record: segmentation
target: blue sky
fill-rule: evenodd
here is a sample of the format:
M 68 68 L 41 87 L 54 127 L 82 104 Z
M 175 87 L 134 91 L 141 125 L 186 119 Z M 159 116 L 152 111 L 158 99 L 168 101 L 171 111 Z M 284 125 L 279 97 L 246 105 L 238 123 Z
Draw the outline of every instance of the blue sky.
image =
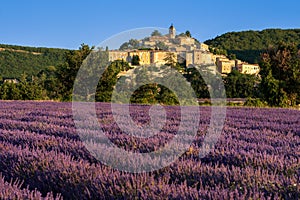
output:
M 229 1 L 217 0 L 213 1 L 191 0 L 178 1 L 174 0 L 154 0 L 148 1 L 138 0 L 119 1 L 87 0 L 88 1 L 54 0 L 49 1 L 35 0 L 20 1 L 12 0 L 2 0 L 0 6 L 0 43 L 33 46 L 56 47 L 73 49 L 77 49 L 82 42 L 91 45 L 96 45 L 111 36 L 130 29 L 146 27 L 169 27 L 172 22 L 178 31 L 184 31 L 189 30 L 195 38 L 201 41 L 205 41 L 223 33 L 230 31 L 251 30 L 261 30 L 267 28 L 300 28 L 300 4 L 298 0 L 275 1 L 276 0 L 257 0 L 247 1 L 235 0 Z

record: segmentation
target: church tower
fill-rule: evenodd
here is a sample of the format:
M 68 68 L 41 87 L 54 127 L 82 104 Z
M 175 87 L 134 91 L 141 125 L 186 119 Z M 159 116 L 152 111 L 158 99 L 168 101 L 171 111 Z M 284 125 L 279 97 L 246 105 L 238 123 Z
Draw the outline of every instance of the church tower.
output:
M 170 39 L 174 39 L 176 35 L 176 30 L 174 26 L 173 25 L 172 23 L 171 26 L 169 28 L 169 37 Z

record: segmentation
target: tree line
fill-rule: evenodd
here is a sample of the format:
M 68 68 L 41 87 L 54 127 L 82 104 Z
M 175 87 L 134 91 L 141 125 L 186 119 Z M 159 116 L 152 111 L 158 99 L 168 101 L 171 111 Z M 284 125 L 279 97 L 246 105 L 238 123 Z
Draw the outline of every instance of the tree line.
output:
M 57 66 L 65 62 L 65 56 L 66 52 L 70 52 L 71 50 L 54 48 L 34 47 L 30 47 L 11 45 L 0 44 L 0 80 L 10 78 L 16 78 L 20 79 L 23 73 L 25 73 L 29 76 L 34 76 L 42 70 L 47 68 L 49 66 Z
M 261 70 L 259 76 L 242 74 L 234 70 L 226 76 L 222 77 L 225 88 L 227 98 L 249 98 L 248 104 L 255 105 L 284 106 L 292 106 L 300 104 L 300 75 L 299 71 L 300 59 L 299 53 L 297 45 L 281 43 L 268 48 L 265 52 L 261 54 L 260 61 Z M 72 100 L 73 85 L 78 71 L 84 61 L 94 48 L 84 44 L 77 50 L 65 52 L 64 58 L 65 62 L 57 66 L 49 66 L 41 70 L 35 76 L 29 76 L 23 73 L 18 83 L 8 82 L 3 82 L 0 86 L 0 98 L 6 100 L 47 100 L 68 101 Z M 110 102 L 116 84 L 120 78 L 119 74 L 132 68 L 128 63 L 122 60 L 118 60 L 110 63 L 103 73 L 98 83 L 94 96 L 96 101 L 101 101 Z M 145 85 L 134 91 L 130 99 L 131 103 L 147 103 L 152 104 L 157 103 L 175 105 L 179 104 L 177 97 L 171 90 L 160 84 L 153 83 Z M 184 63 L 177 63 L 172 59 L 172 55 L 168 55 L 165 59 L 167 63 L 165 67 L 169 67 L 179 71 L 190 84 L 198 98 L 210 98 L 209 86 L 196 68 L 186 68 Z M 139 65 L 139 60 L 137 57 L 132 65 Z M 212 76 L 208 69 L 206 69 L 206 76 Z
M 238 59 L 252 63 L 260 63 L 260 57 L 261 53 L 267 51 L 270 46 L 279 42 L 285 42 L 289 44 L 295 44 L 299 49 L 300 41 L 300 29 L 288 29 L 284 30 L 280 29 L 268 29 L 260 31 L 253 31 L 229 32 L 216 37 L 212 39 L 203 42 L 209 45 L 216 54 L 218 53 L 230 55 L 231 54 L 235 54 Z

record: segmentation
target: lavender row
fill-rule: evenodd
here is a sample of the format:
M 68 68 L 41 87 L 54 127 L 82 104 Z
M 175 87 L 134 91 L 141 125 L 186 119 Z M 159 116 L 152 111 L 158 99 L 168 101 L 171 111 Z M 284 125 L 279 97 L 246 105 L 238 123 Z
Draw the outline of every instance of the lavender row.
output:
M 18 180 L 12 181 L 12 180 L 9 182 L 5 181 L 5 179 L 1 174 L 0 177 L 0 198 L 3 199 L 28 199 L 33 200 L 37 199 L 52 200 L 57 200 L 61 199 L 61 196 L 59 195 L 58 194 L 55 198 L 52 193 L 47 193 L 45 197 L 43 197 L 41 193 L 37 190 L 36 189 L 31 191 L 31 190 L 27 189 L 29 188 L 21 189 L 23 183 Z
M 177 199 L 181 198 L 210 199 L 269 199 L 290 199 L 299 197 L 300 156 L 299 121 L 299 111 L 276 109 L 229 108 L 223 132 L 214 150 L 202 160 L 198 155 L 209 124 L 210 108 L 203 108 L 198 135 L 188 151 L 176 162 L 170 166 L 155 172 L 137 175 L 118 171 L 93 160 L 80 141 L 73 124 L 70 104 L 66 103 L 43 102 L 37 103 L 4 102 L 0 107 L 3 112 L 0 113 L 0 171 L 10 180 L 21 180 L 25 182 L 19 190 L 24 190 L 27 184 L 31 192 L 37 189 L 45 198 L 51 191 L 54 195 L 61 194 L 65 199 L 76 198 L 86 199 L 97 198 L 105 198 L 130 199 L 135 198 L 148 199 L 169 198 Z M 132 151 L 148 152 L 165 145 L 175 135 L 178 124 L 178 108 L 168 107 L 170 119 L 163 132 L 146 140 L 131 137 L 121 131 L 113 120 L 109 104 L 97 104 L 99 120 L 102 124 L 103 130 L 112 141 L 121 148 Z M 141 124 L 146 123 L 150 119 L 147 115 L 148 106 L 135 106 L 131 114 L 134 120 Z M 109 149 L 104 155 L 110 156 Z
M 54 152 L 45 153 L 39 150 L 31 151 L 24 149 L 22 154 L 19 149 L 8 144 L 4 144 L 0 154 L 1 160 L 6 160 L 5 155 L 18 161 L 18 163 L 9 163 L 1 162 L 1 169 L 6 169 L 5 173 L 21 177 L 25 174 L 31 179 L 25 179 L 25 182 L 41 191 L 45 191 L 50 190 L 54 192 L 61 192 L 64 197 L 69 198 L 121 198 L 121 197 L 132 198 L 140 196 L 146 199 L 150 198 L 154 199 L 162 197 L 171 198 L 185 198 L 189 197 L 198 198 L 216 197 L 220 198 L 232 195 L 236 197 L 240 198 L 253 194 L 260 196 L 267 195 L 260 188 L 256 186 L 260 184 L 262 188 L 266 187 L 266 191 L 274 192 L 269 186 L 269 182 L 265 183 L 266 178 L 274 185 L 274 189 L 280 189 L 285 193 L 285 186 L 277 183 L 281 180 L 267 174 L 269 173 L 260 169 L 256 170 L 235 168 L 231 169 L 221 166 L 220 167 L 208 165 L 204 168 L 200 162 L 196 163 L 187 161 L 172 166 L 168 169 L 158 172 L 158 178 L 155 174 L 144 174 L 137 176 L 126 173 L 122 173 L 103 167 L 90 165 L 85 162 L 76 162 L 70 157 Z M 257 184 L 253 183 L 253 188 L 243 184 L 248 184 L 253 178 L 257 179 Z M 219 194 L 215 192 L 211 193 L 209 188 L 216 188 L 223 192 Z M 266 196 L 272 197 L 273 193 Z M 227 188 L 235 188 L 239 188 L 236 190 Z M 280 194 L 275 193 L 275 197 Z

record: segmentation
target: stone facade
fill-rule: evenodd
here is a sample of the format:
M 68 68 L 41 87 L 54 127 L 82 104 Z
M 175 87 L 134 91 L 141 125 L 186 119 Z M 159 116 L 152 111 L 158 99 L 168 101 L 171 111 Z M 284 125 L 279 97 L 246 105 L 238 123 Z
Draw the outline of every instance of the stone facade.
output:
M 173 27 L 173 23 L 169 28 L 169 37 L 170 39 L 174 39 L 176 36 L 176 30 L 174 26 Z
M 234 61 L 236 60 L 230 60 L 226 58 L 216 58 L 216 63 L 218 71 L 222 74 L 227 74 L 231 72 L 235 67 L 236 62 Z
M 165 63 L 165 59 L 167 55 L 170 51 L 154 50 L 134 50 L 132 51 L 127 52 L 125 51 L 109 51 L 109 61 L 122 60 L 126 61 L 130 63 L 132 59 L 133 56 L 135 55 L 139 56 L 141 66 L 142 65 L 148 65 L 152 64 L 159 65 L 164 65 Z M 175 57 L 177 61 L 177 54 L 174 52 L 173 52 L 175 56 Z
M 135 51 L 128 52 L 129 56 L 129 62 L 131 62 L 132 57 L 135 55 L 139 56 L 140 62 L 138 62 L 142 65 L 147 65 L 151 64 L 150 57 L 150 51 L 146 50 L 133 50 Z
M 172 24 L 169 29 L 169 34 L 160 36 L 151 36 L 145 39 L 139 41 L 141 47 L 150 48 L 157 47 L 155 46 L 159 43 L 163 43 L 166 47 L 167 46 L 169 51 L 175 51 L 173 52 L 184 51 L 190 51 L 199 49 L 205 51 L 209 51 L 208 49 L 208 45 L 207 45 L 203 43 L 197 43 L 195 39 L 190 37 L 188 37 L 185 35 L 177 35 L 176 37 L 176 30 L 175 28 Z
M 216 64 L 216 69 L 222 74 L 226 74 L 230 73 L 234 69 L 238 69 L 241 73 L 250 74 L 258 74 L 259 70 L 259 66 L 246 63 L 239 60 L 229 60 L 226 56 L 222 55 L 213 55 L 209 50 L 209 46 L 203 43 L 196 42 L 196 40 L 183 34 L 176 36 L 176 30 L 172 24 L 169 29 L 169 34 L 165 35 L 157 36 L 152 36 L 139 41 L 140 42 L 139 46 L 149 48 L 148 50 L 135 50 L 121 51 L 117 50 L 109 51 L 109 61 L 120 60 L 126 61 L 130 63 L 134 55 L 138 55 L 140 60 L 140 65 L 148 65 L 152 64 L 159 65 L 164 65 L 166 56 L 169 51 L 175 54 L 176 60 L 177 62 L 182 63 L 186 62 L 186 67 L 200 65 L 207 65 Z M 158 49 L 157 46 L 158 43 L 163 44 L 169 49 L 167 50 Z
M 195 45 L 195 39 L 185 36 L 180 36 L 175 39 L 178 44 L 182 46 L 186 45 L 187 46 L 191 46 Z
M 186 64 L 187 68 L 189 66 L 195 65 L 210 64 L 215 63 L 214 58 L 213 60 L 212 54 L 211 54 L 208 52 L 200 50 L 195 50 L 187 52 L 186 53 Z
M 114 51 L 109 51 L 109 61 L 119 60 L 123 60 L 129 62 L 130 62 L 129 52 L 124 51 L 112 50 Z
M 151 51 L 151 63 L 157 65 L 164 65 L 166 63 L 165 60 L 164 60 L 169 52 L 170 51 Z
M 223 56 L 221 57 L 216 57 L 216 63 L 218 71 L 222 74 L 227 74 L 231 72 L 234 69 L 238 70 L 241 73 L 245 74 L 258 75 L 260 68 L 258 64 L 251 64 L 244 62 L 243 62 L 240 60 L 230 60 L 227 58 Z
M 257 75 L 259 73 L 260 69 L 259 65 L 257 64 L 252 64 L 244 63 L 240 63 L 242 64 L 238 64 L 238 67 L 237 65 L 239 72 L 240 70 L 240 73 L 246 74 Z

